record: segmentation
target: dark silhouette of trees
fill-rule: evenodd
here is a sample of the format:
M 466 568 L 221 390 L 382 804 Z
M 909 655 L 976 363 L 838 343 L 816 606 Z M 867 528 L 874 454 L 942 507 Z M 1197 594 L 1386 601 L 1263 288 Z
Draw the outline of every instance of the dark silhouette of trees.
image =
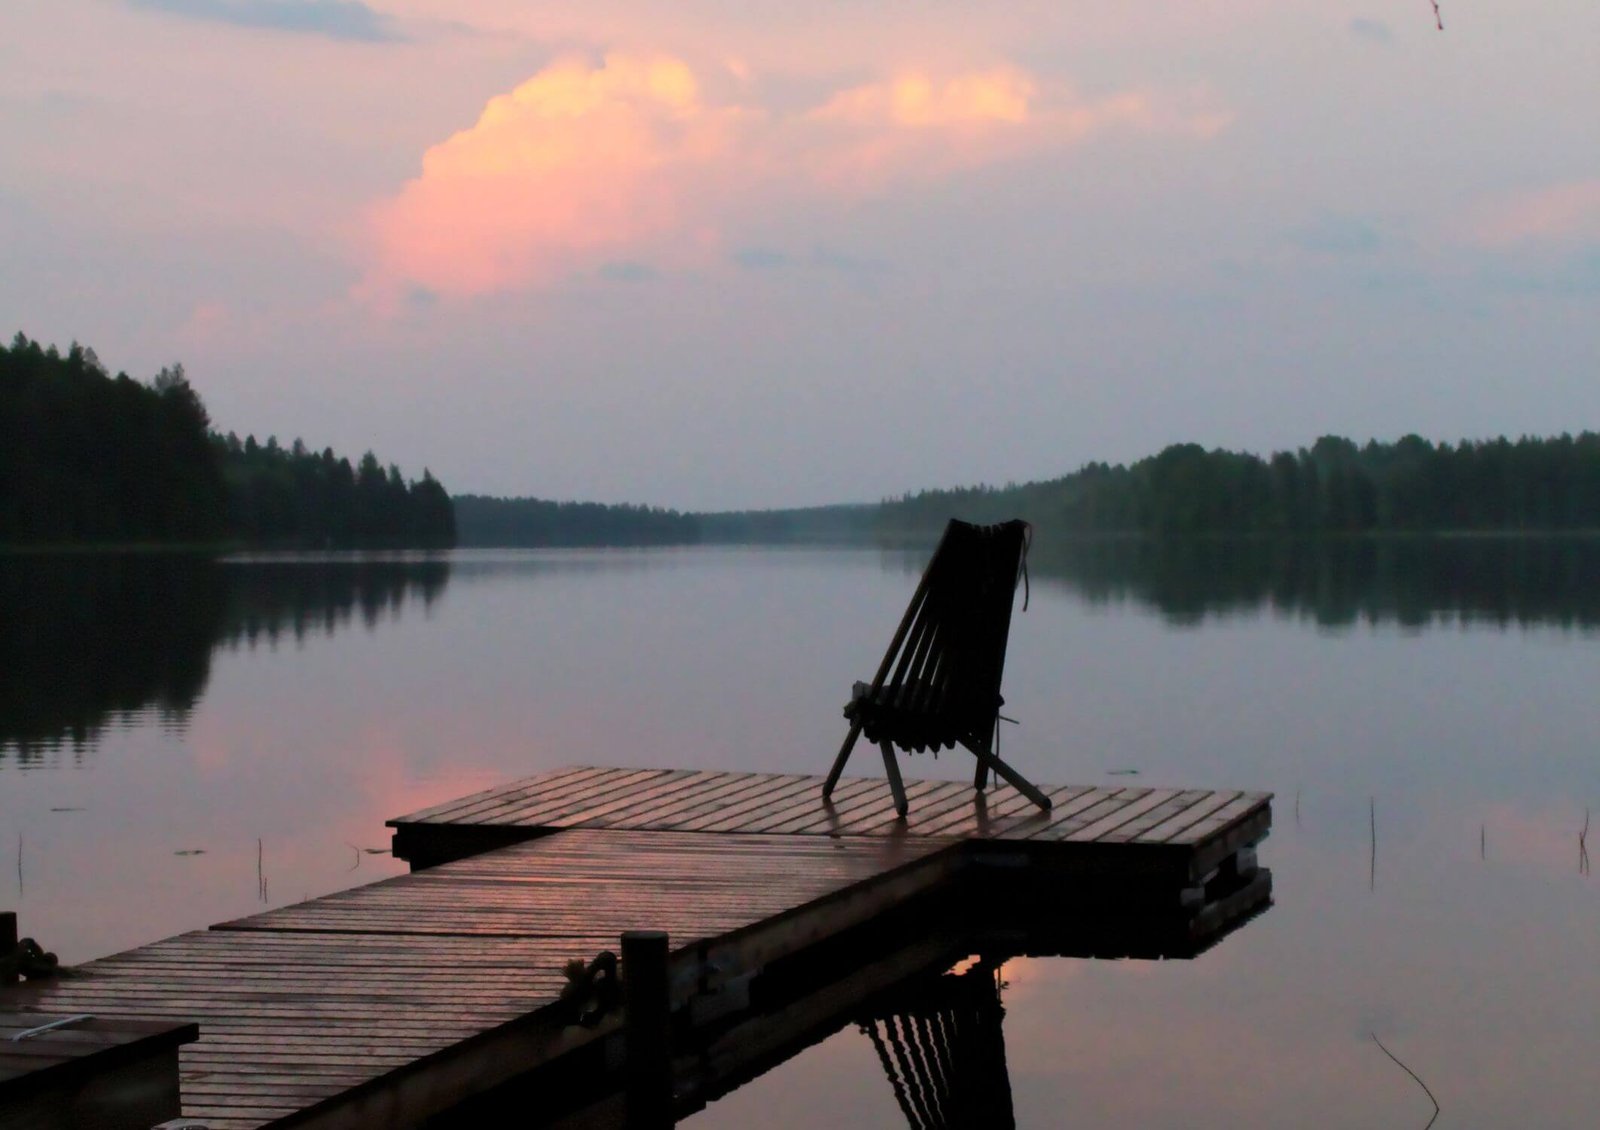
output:
M 938 530 L 951 514 L 979 522 L 1022 515 L 1048 533 L 1141 535 L 1154 537 L 1232 535 L 1314 535 L 1472 532 L 1525 533 L 1600 532 L 1600 434 L 1585 432 L 1576 435 L 1434 444 L 1413 434 L 1392 443 L 1368 442 L 1362 447 L 1343 437 L 1322 436 L 1309 449 L 1259 456 L 1181 443 L 1127 466 L 1090 465 L 1060 479 L 1004 487 L 925 492 L 884 503 L 879 515 L 880 533 L 906 536 Z
M 701 540 L 699 522 L 695 516 L 645 506 L 553 501 L 534 498 L 497 498 L 465 494 L 453 498 L 461 545 L 517 547 L 584 547 L 669 545 L 692 544 Z
M 92 351 L 74 343 L 64 355 L 18 334 L 9 348 L 0 347 L 0 543 L 199 542 L 217 539 L 226 533 L 227 500 L 221 470 L 207 440 L 207 412 L 179 366 L 163 369 L 149 386 L 120 373 L 111 378 Z
M 272 437 L 264 444 L 211 433 L 207 411 L 179 364 L 163 369 L 147 385 L 120 373 L 112 379 L 92 350 L 73 344 L 65 355 L 18 334 L 9 348 L 0 347 L 0 544 L 29 545 L 244 542 L 253 546 L 336 548 L 347 547 L 442 547 L 455 544 L 454 511 L 446 490 L 429 472 L 409 484 L 393 464 L 385 469 L 369 451 L 357 471 L 330 450 L 314 455 L 298 438 L 287 451 Z
M 233 433 L 214 439 L 229 488 L 229 523 L 236 535 L 253 545 L 320 548 L 371 547 L 442 548 L 456 544 L 455 511 L 443 486 L 425 469 L 422 480 L 407 482 L 394 464 L 385 470 L 375 454 L 367 451 L 356 468 L 329 448 L 313 454 L 299 438 L 286 450 L 271 436 L 263 446 L 251 435 L 242 441 Z
M 466 495 L 454 498 L 462 545 L 491 546 L 575 547 L 711 544 L 848 544 L 872 541 L 877 534 L 878 505 L 849 504 L 785 509 L 686 513 L 645 506 L 553 501 L 534 498 L 500 498 Z

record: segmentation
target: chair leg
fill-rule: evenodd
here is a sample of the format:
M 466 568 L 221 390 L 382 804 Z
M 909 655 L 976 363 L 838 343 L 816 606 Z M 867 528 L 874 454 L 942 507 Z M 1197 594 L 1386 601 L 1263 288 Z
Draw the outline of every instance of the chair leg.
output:
M 835 787 L 862 728 L 860 723 L 852 723 L 851 727 L 845 740 L 825 781 L 822 791 L 823 799 L 828 799 Z
M 886 772 L 894 799 L 896 809 L 901 819 L 905 819 L 908 814 L 908 802 L 892 744 L 888 741 L 880 742 L 880 748 L 883 758 Z
M 981 757 L 977 759 L 974 780 L 974 786 L 976 790 L 980 791 L 984 790 L 987 784 L 988 774 L 988 767 Z
M 1051 811 L 1052 803 L 1049 798 L 1012 768 L 992 753 L 974 751 L 974 755 L 979 759 L 980 765 L 986 765 L 995 772 L 998 777 L 1009 783 L 1036 805 L 1045 811 Z

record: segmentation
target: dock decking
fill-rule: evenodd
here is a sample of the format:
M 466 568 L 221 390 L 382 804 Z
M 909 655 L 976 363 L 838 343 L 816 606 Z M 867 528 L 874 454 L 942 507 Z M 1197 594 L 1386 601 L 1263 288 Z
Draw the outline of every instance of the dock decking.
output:
M 567 962 L 613 949 L 625 929 L 667 930 L 679 1100 L 702 1102 L 824 1015 L 801 997 L 829 984 L 838 1002 L 985 944 L 973 924 L 994 926 L 1022 952 L 1025 929 L 997 914 L 1013 896 L 1066 917 L 1151 912 L 1199 948 L 1269 902 L 1271 877 L 1255 868 L 1253 848 L 1271 823 L 1266 794 L 1142 788 L 1049 788 L 1056 810 L 1041 815 L 1009 787 L 976 797 L 969 783 L 909 781 L 910 821 L 896 821 L 885 781 L 847 778 L 825 807 L 816 776 L 574 768 L 542 775 L 394 820 L 396 851 L 421 871 L 175 937 L 78 967 L 71 976 L 0 989 L 0 1009 L 17 1012 L 199 1023 L 199 1040 L 179 1050 L 183 1115 L 222 1130 L 261 1126 L 413 1126 L 541 1071 L 615 1079 L 622 1025 L 616 1010 L 586 1028 L 559 999 Z M 1050 952 L 1134 952 L 1138 942 L 1048 945 Z M 1029 875 L 1080 880 L 1029 892 Z M 1087 904 L 1079 896 L 1097 889 L 1116 896 Z M 881 938 L 891 921 L 915 926 Z
M 925 837 L 1079 847 L 1125 845 L 1133 850 L 1117 853 L 1122 869 L 1168 868 L 1174 877 L 1199 879 L 1240 846 L 1262 838 L 1270 825 L 1270 793 L 1140 787 L 1057 786 L 1044 788 L 1054 807 L 1044 813 L 1008 784 L 976 794 L 968 781 L 906 780 L 909 816 L 897 818 L 887 782 L 880 778 L 842 778 L 829 804 L 820 800 L 820 778 L 806 775 L 573 767 L 513 782 L 392 820 L 395 854 L 418 867 L 561 829 L 597 829 L 718 834 L 919 838 Z

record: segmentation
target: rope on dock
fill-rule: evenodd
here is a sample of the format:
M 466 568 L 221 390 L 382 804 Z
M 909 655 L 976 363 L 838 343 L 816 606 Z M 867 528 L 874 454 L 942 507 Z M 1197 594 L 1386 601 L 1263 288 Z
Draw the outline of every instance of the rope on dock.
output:
M 613 951 L 604 950 L 586 964 L 580 957 L 570 960 L 563 969 L 569 983 L 561 992 L 560 999 L 572 1009 L 573 1023 L 592 1028 L 621 1001 L 621 986 L 618 977 L 618 957 Z

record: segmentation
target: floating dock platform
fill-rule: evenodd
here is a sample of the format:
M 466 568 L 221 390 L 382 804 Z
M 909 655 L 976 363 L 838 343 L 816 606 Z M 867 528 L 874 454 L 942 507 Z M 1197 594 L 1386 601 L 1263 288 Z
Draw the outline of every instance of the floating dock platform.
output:
M 1271 878 L 1254 853 L 1271 826 L 1270 794 L 1228 791 L 1086 786 L 1046 788 L 1055 807 L 1043 813 L 1008 785 L 976 794 L 969 782 L 907 781 L 910 819 L 896 818 L 886 780 L 846 777 L 825 804 L 819 776 L 577 767 L 542 774 L 392 820 L 395 854 L 412 862 L 413 873 L 175 937 L 78 967 L 66 975 L 0 988 L 0 1008 L 12 1026 L 76 1017 L 198 1025 L 198 1038 L 176 1049 L 182 1116 L 212 1128 L 468 1126 L 506 1100 L 556 1126 L 624 1125 L 637 1048 L 619 993 L 631 979 L 602 958 L 626 931 L 665 931 L 661 1110 L 680 1118 L 860 1015 L 874 998 L 971 955 L 1194 956 L 1271 904 Z M 29 1083 L 27 1068 L 0 1058 L 0 1116 Z M 587 966 L 594 978 L 569 992 L 568 965 Z M 72 1042 L 72 1023 L 38 1034 L 37 1041 Z

